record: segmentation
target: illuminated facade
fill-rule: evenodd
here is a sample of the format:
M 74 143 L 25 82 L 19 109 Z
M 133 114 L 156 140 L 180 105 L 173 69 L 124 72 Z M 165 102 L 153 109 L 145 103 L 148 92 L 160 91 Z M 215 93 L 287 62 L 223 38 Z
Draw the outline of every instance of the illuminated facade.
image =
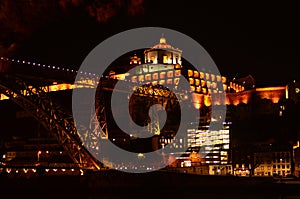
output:
M 275 151 L 273 152 L 265 152 L 255 153 L 254 157 L 255 159 L 254 160 L 257 165 L 255 169 L 254 170 L 254 175 L 261 176 L 274 176 L 278 175 L 280 176 L 284 176 L 288 175 L 292 173 L 292 155 L 291 151 Z
M 155 85 L 159 84 L 160 85 L 178 85 L 181 74 L 181 55 L 182 51 L 166 43 L 166 40 L 163 36 L 160 40 L 160 43 L 147 50 L 144 51 L 145 63 L 140 66 L 135 68 L 133 74 L 129 74 L 128 80 L 134 83 L 143 83 Z M 131 60 L 129 64 L 136 64 L 137 62 Z M 141 58 L 135 57 L 135 60 Z
M 205 164 L 218 164 L 225 165 L 230 163 L 229 158 L 230 160 L 230 123 L 225 123 L 222 130 L 217 130 L 209 129 L 209 125 L 200 125 L 198 129 L 188 129 L 187 135 L 189 140 L 187 140 L 188 144 L 189 151 L 200 151 L 200 155 L 205 159 Z

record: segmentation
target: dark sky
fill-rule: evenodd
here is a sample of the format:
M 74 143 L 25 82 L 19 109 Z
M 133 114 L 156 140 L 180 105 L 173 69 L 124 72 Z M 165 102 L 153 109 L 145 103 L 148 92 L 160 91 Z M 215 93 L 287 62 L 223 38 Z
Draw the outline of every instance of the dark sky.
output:
M 299 56 L 300 32 L 298 28 L 300 20 L 300 14 L 296 3 L 282 1 L 278 3 L 274 1 L 267 3 L 263 1 L 255 3 L 254 1 L 235 3 L 227 1 L 222 2 L 212 1 L 129 0 L 125 1 L 117 0 L 100 0 L 96 1 L 72 0 L 60 0 L 58 4 L 46 0 L 43 4 L 32 3 L 35 1 L 15 1 L 27 3 L 13 3 L 8 0 L 0 2 L 0 53 L 7 56 L 11 56 L 53 64 L 58 64 L 70 66 L 79 66 L 90 50 L 106 38 L 127 29 L 148 26 L 157 26 L 177 30 L 193 38 L 206 49 L 217 65 L 222 75 L 230 77 L 241 77 L 250 74 L 256 79 L 258 86 L 284 85 L 288 82 L 300 77 L 299 69 L 300 65 Z

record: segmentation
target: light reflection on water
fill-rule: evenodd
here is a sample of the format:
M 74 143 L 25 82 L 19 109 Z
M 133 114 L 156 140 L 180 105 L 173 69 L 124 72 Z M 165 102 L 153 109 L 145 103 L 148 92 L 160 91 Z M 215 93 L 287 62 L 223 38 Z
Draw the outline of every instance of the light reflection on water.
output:
M 181 175 L 171 175 L 162 173 L 143 175 L 133 175 L 116 173 L 102 174 L 97 175 L 93 174 L 89 176 L 79 177 L 81 176 L 67 177 L 59 176 L 53 177 L 35 178 L 29 179 L 25 178 L 15 179 L 10 179 L 6 177 L 0 178 L 0 199 L 2 199 L 3 194 L 9 198 L 35 198 L 44 199 L 48 198 L 55 199 L 61 198 L 102 199 L 194 199 L 208 198 L 215 199 L 300 199 L 300 184 L 291 184 L 267 183 L 257 184 L 258 179 L 252 178 L 256 184 L 247 183 L 252 179 L 240 178 L 200 177 Z

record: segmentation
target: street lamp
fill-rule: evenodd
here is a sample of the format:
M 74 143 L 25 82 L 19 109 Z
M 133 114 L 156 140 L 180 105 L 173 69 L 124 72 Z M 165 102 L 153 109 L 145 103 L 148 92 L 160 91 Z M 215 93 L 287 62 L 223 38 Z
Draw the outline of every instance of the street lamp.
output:
M 37 160 L 39 163 L 41 152 L 42 154 L 42 151 L 38 151 L 37 154 Z

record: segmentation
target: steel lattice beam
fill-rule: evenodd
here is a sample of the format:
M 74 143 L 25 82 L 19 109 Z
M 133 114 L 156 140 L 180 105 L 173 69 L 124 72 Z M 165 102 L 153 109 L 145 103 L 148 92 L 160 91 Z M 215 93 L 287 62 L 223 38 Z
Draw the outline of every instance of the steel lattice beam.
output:
M 0 75 L 0 93 L 4 94 L 30 114 L 55 136 L 59 142 L 64 148 L 69 155 L 77 166 L 83 169 L 88 169 L 99 170 L 101 163 L 96 160 L 86 149 L 83 145 L 76 129 L 74 123 L 72 116 L 65 111 L 51 100 L 47 95 L 46 92 L 39 88 L 34 86 L 28 85 L 22 80 L 18 78 L 7 75 Z

